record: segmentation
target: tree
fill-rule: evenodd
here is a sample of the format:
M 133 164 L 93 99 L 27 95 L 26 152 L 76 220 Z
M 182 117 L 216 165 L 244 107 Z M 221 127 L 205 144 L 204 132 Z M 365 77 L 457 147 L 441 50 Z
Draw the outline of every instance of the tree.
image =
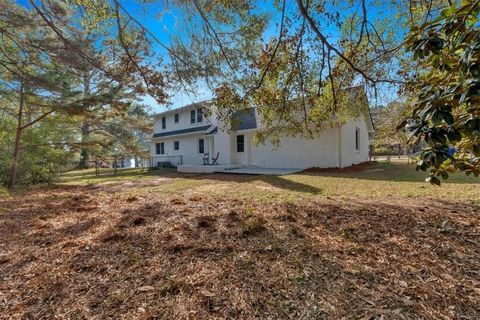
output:
M 10 97 L 16 96 L 18 100 L 16 107 L 10 109 L 16 121 L 14 145 L 13 144 L 10 175 L 8 185 L 12 188 L 16 182 L 18 164 L 20 160 L 21 143 L 23 134 L 44 119 L 58 111 L 70 111 L 75 109 L 77 102 L 72 97 L 74 93 L 68 85 L 69 75 L 57 64 L 59 60 L 66 59 L 68 54 L 64 47 L 58 45 L 50 29 L 39 28 L 37 19 L 24 10 L 8 2 L 2 2 L 2 17 L 0 21 L 2 34 L 0 58 L 0 66 L 2 73 L 1 84 L 3 90 L 10 90 Z M 69 60 L 75 60 L 75 56 Z
M 58 121 L 57 127 L 85 124 L 97 123 L 110 121 L 115 118 L 122 120 L 133 103 L 147 91 L 156 95 L 157 99 L 165 99 L 163 79 L 160 73 L 145 66 L 140 66 L 135 62 L 145 60 L 145 42 L 132 31 L 124 39 L 121 46 L 117 40 L 107 35 L 97 41 L 88 38 L 80 20 L 75 26 L 70 23 L 71 19 L 81 19 L 81 7 L 70 6 L 60 1 L 49 1 L 41 10 L 33 1 L 34 13 L 11 2 L 2 0 L 0 4 L 0 34 L 0 88 L 2 92 L 4 112 L 0 125 L 15 131 L 13 143 L 8 139 L 3 140 L 11 156 L 1 161 L 2 168 L 7 162 L 11 167 L 8 177 L 10 187 L 15 186 L 19 164 L 27 164 L 28 152 L 21 158 L 24 151 L 30 149 L 39 151 L 38 147 L 43 147 L 44 152 L 56 150 L 66 156 L 81 147 L 85 150 L 87 146 L 97 142 L 77 139 L 82 133 L 70 136 L 66 140 L 54 134 L 55 130 L 42 142 L 37 140 L 31 134 L 49 126 L 53 120 Z M 128 52 L 118 53 L 116 49 L 128 45 Z M 32 169 L 21 171 L 31 176 Z M 159 84 L 153 89 L 145 89 L 154 84 Z M 28 142 L 27 148 L 24 150 L 22 142 Z M 147 74 L 149 83 L 145 84 Z M 60 164 L 61 157 L 56 157 Z
M 462 6 L 454 2 L 440 12 L 438 17 L 411 31 L 407 44 L 420 64 L 422 71 L 412 83 L 412 91 L 418 92 L 418 98 L 411 118 L 405 121 L 407 131 L 412 139 L 418 140 L 423 138 L 427 145 L 423 151 L 417 164 L 417 170 L 431 170 L 427 180 L 434 184 L 440 184 L 440 177 L 446 180 L 451 172 L 464 171 L 467 175 L 472 174 L 477 177 L 480 173 L 480 29 L 478 24 L 480 5 L 478 1 L 467 1 Z
M 372 116 L 375 127 L 375 137 L 372 142 L 375 146 L 396 145 L 401 145 L 405 155 L 409 147 L 408 136 L 403 130 L 397 130 L 397 126 L 408 116 L 409 112 L 407 102 L 394 101 L 387 104 L 387 106 L 378 106 L 371 109 Z

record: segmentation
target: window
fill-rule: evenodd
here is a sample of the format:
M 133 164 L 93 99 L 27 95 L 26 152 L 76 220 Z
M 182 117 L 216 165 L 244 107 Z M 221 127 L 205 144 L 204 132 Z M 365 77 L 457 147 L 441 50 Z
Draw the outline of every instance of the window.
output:
M 178 113 L 174 115 L 174 122 L 177 123 L 179 122 L 179 114 Z
M 191 122 L 192 124 L 195 123 L 195 119 L 196 121 L 195 116 L 195 110 L 191 110 Z
M 166 129 L 166 117 L 162 117 L 162 129 Z
M 197 109 L 197 122 L 202 122 L 203 120 L 203 109 Z
M 175 141 L 174 144 L 174 150 L 179 150 L 179 141 Z
M 156 154 L 164 154 L 164 144 L 163 142 L 161 143 L 156 143 Z
M 357 128 L 355 130 L 355 147 L 357 151 L 360 151 L 360 130 L 361 129 Z
M 200 154 L 203 154 L 204 152 L 204 139 L 199 139 L 199 149 L 198 149 Z
M 237 135 L 237 152 L 244 152 L 244 135 Z

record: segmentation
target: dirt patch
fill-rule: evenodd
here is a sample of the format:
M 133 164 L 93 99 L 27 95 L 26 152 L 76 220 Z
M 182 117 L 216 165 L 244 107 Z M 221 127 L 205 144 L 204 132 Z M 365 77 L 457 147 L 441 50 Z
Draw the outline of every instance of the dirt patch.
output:
M 43 190 L 0 201 L 3 210 L 0 214 L 0 305 L 1 319 L 40 318 L 193 319 L 301 319 L 416 319 L 477 319 L 480 314 L 480 224 L 478 207 L 469 204 L 432 199 L 398 198 L 344 201 L 334 198 L 322 198 L 302 203 L 261 202 L 227 197 L 189 196 L 162 197 L 154 193 L 139 194 L 134 201 L 126 201 L 129 194 L 116 195 L 83 187 Z

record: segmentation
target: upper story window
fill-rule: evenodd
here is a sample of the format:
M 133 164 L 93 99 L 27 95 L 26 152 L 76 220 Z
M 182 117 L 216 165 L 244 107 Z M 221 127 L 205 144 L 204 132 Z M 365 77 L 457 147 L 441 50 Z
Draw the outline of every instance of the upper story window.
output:
M 197 122 L 202 122 L 203 120 L 203 109 L 199 108 L 198 110 L 197 108 Z
M 174 122 L 177 123 L 179 122 L 179 115 L 177 112 L 174 116 Z
M 164 154 L 164 144 L 163 142 L 161 143 L 156 143 L 156 154 Z
M 244 135 L 237 135 L 236 139 L 237 147 L 237 152 L 244 152 Z
M 166 129 L 166 117 L 162 117 L 162 121 L 161 119 L 162 123 L 162 129 Z
M 196 117 L 195 110 L 191 110 L 191 123 L 194 124 L 196 119 Z
M 355 130 L 355 145 L 356 151 L 360 151 L 360 130 L 361 129 L 357 128 Z
M 174 144 L 174 150 L 179 150 L 179 141 L 175 141 Z

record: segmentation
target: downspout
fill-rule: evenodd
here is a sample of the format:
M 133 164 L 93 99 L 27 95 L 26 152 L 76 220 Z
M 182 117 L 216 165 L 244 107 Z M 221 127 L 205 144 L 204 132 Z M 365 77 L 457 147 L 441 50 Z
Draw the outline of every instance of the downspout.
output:
M 342 169 L 343 168 L 342 161 L 342 131 L 341 124 L 338 128 L 338 168 Z

